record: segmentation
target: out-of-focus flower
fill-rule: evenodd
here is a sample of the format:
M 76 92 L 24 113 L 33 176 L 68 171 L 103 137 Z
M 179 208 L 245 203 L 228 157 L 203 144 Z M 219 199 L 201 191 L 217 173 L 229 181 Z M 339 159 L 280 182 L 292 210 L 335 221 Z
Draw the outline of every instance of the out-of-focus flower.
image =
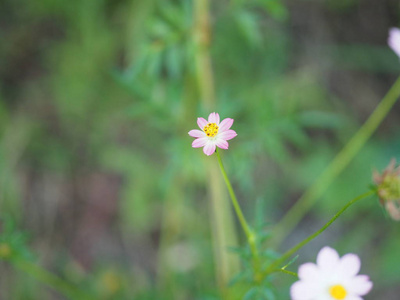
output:
M 377 187 L 377 193 L 379 197 L 381 203 L 385 208 L 391 217 L 396 221 L 400 221 L 400 167 L 396 167 L 396 160 L 392 159 L 388 166 L 385 169 L 382 174 L 381 174 L 376 171 L 373 172 L 373 179 Z
M 217 146 L 222 149 L 228 149 L 229 145 L 227 141 L 233 138 L 237 135 L 235 131 L 230 129 L 234 121 L 233 119 L 227 118 L 220 122 L 220 118 L 218 113 L 213 112 L 208 116 L 208 121 L 203 118 L 198 118 L 197 123 L 201 130 L 196 130 L 196 129 L 189 131 L 189 135 L 196 138 L 192 143 L 192 147 L 196 148 L 203 147 L 203 151 L 207 156 L 212 155 L 215 151 Z
M 109 296 L 117 294 L 120 291 L 122 287 L 122 281 L 121 277 L 119 273 L 113 270 L 106 270 L 108 271 L 104 272 L 100 278 L 100 280 L 99 284 L 101 285 L 101 289 L 103 290 L 103 293 Z
M 340 258 L 336 250 L 329 247 L 324 247 L 319 251 L 316 264 L 312 263 L 306 263 L 300 266 L 298 272 L 299 280 L 292 285 L 290 292 L 292 300 L 362 300 L 361 296 L 366 295 L 371 289 L 373 284 L 366 275 L 357 275 L 360 269 L 361 263 L 359 257 L 354 254 L 347 254 Z
M 392 27 L 394 28 L 390 28 L 389 33 L 388 40 L 388 44 L 390 47 L 396 54 L 400 59 L 400 29 L 398 28 Z
M 173 245 L 166 249 L 166 261 L 168 264 L 170 269 L 180 273 L 186 273 L 191 271 L 202 262 L 199 257 L 199 254 L 195 246 L 189 243 L 184 242 L 180 242 Z
M 0 243 L 0 258 L 9 258 L 12 254 L 12 250 L 10 246 L 8 244 L 4 243 Z

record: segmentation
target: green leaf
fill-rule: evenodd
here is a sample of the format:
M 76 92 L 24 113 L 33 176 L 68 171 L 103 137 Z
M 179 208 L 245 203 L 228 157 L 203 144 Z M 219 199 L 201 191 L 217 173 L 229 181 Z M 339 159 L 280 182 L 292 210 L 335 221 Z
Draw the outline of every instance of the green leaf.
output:
M 256 296 L 258 293 L 258 292 L 257 288 L 254 287 L 252 288 L 244 295 L 243 300 L 254 300 Z
M 182 52 L 178 46 L 171 46 L 166 49 L 165 57 L 166 61 L 166 67 L 169 75 L 173 78 L 180 78 L 182 73 L 182 62 L 181 57 L 184 57 L 183 56 Z
M 260 5 L 274 18 L 280 21 L 283 21 L 287 20 L 289 14 L 287 8 L 284 6 L 280 0 L 259 0 Z
M 258 21 L 255 15 L 246 11 L 241 10 L 236 13 L 235 18 L 239 29 L 249 44 L 253 47 L 258 47 L 261 45 L 262 39 L 258 23 Z
M 289 261 L 286 265 L 281 268 L 284 269 L 285 269 L 292 264 L 298 259 L 299 255 L 296 255 L 294 258 Z

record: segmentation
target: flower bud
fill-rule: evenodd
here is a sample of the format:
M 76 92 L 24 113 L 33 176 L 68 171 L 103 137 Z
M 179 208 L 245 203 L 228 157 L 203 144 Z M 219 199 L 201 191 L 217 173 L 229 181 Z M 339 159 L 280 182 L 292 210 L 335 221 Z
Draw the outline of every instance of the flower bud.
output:
M 397 221 L 400 221 L 400 166 L 396 167 L 396 160 L 392 159 L 391 161 L 382 174 L 381 174 L 374 170 L 373 179 L 376 185 L 377 189 L 377 193 L 379 197 L 381 203 L 389 214 L 391 218 Z

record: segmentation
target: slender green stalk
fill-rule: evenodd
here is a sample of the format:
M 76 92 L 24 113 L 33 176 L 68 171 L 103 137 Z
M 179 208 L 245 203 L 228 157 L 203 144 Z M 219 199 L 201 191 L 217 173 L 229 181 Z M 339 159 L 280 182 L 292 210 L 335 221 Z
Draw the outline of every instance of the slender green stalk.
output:
M 37 280 L 47 285 L 70 299 L 77 300 L 89 300 L 93 298 L 91 297 L 73 285 L 67 282 L 48 271 L 32 263 L 18 258 L 10 259 L 10 261 L 15 267 L 24 272 L 30 275 Z
M 278 272 L 278 271 L 292 276 L 297 277 L 298 277 L 298 274 L 294 272 L 289 271 L 282 268 L 275 271 Z
M 276 246 L 280 244 L 283 240 L 289 234 L 318 199 L 326 190 L 338 175 L 343 171 L 365 144 L 388 113 L 400 95 L 400 76 L 364 124 L 332 161 L 309 189 L 303 195 L 287 213 L 280 222 L 276 225 L 271 243 Z
M 246 235 L 253 257 L 258 259 L 258 252 L 256 244 L 256 237 L 254 233 L 249 226 L 245 218 L 238 202 L 235 194 L 231 184 L 224 167 L 219 153 L 218 148 L 216 151 L 220 168 L 223 176 L 230 195 L 234 209 L 237 215 L 241 225 Z
M 229 246 L 236 245 L 236 232 L 233 223 L 233 217 L 225 191 L 221 183 L 221 179 L 218 175 L 218 167 L 210 161 L 207 174 L 210 199 L 210 210 L 212 218 L 211 222 L 214 252 L 214 257 L 216 268 L 217 282 L 221 292 L 222 299 L 231 299 L 227 288 L 227 284 L 232 273 L 236 273 L 239 268 L 239 261 L 237 257 L 229 255 L 225 249 Z M 194 49 L 194 57 L 193 61 L 195 72 L 195 79 L 202 107 L 206 111 L 214 111 L 216 102 L 214 78 L 214 74 L 212 66 L 212 59 L 210 51 L 212 30 L 211 26 L 210 5 L 210 0 L 193 0 L 193 29 L 192 34 Z
M 373 194 L 377 191 L 372 190 L 358 196 L 350 201 L 339 211 L 322 227 L 318 231 L 311 235 L 307 238 L 296 245 L 286 252 L 278 259 L 273 262 L 267 269 L 264 274 L 265 276 L 273 272 L 281 270 L 277 268 L 286 261 L 297 251 L 312 240 L 319 235 L 329 227 L 347 208 L 356 202 Z

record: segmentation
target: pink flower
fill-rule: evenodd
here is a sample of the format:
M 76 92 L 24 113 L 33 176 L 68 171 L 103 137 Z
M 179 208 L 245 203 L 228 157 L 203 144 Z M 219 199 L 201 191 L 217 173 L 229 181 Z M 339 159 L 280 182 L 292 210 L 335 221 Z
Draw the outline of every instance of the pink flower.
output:
M 392 50 L 396 53 L 396 55 L 400 57 L 400 29 L 398 28 L 394 28 L 394 27 L 389 30 L 388 44 Z
M 362 296 L 366 295 L 372 288 L 373 284 L 366 275 L 357 275 L 362 265 L 358 256 L 350 253 L 340 257 L 336 251 L 329 247 L 324 247 L 319 252 L 317 257 L 316 264 L 312 263 L 305 263 L 300 266 L 298 272 L 299 280 L 292 285 L 290 292 L 292 300 L 362 300 Z
M 220 122 L 220 118 L 218 113 L 213 112 L 208 116 L 208 121 L 203 118 L 198 118 L 197 123 L 201 130 L 196 129 L 189 131 L 189 135 L 196 138 L 192 143 L 192 147 L 196 148 L 203 147 L 203 151 L 207 156 L 212 155 L 215 151 L 217 146 L 222 149 L 228 149 L 229 145 L 227 141 L 233 138 L 237 135 L 235 131 L 230 129 L 234 121 L 233 119 L 227 118 Z

